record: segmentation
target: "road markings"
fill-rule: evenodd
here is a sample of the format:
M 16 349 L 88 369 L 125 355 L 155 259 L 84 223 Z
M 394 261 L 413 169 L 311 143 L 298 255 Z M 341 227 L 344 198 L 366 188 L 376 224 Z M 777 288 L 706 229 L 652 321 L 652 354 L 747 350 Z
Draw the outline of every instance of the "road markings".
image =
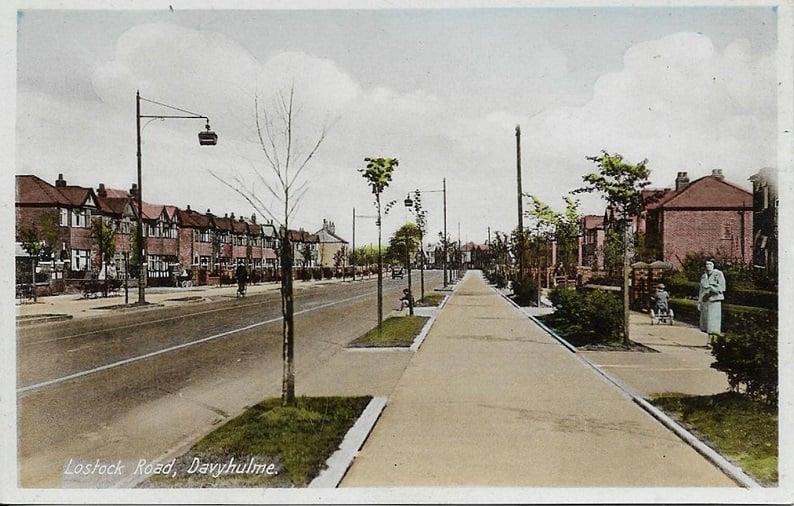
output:
M 138 356 L 115 362 L 91 369 L 20 388 L 16 390 L 18 396 L 37 390 L 67 381 L 136 362 L 181 349 L 211 341 L 216 339 L 252 329 L 257 327 L 282 321 L 284 317 L 279 317 L 260 322 L 236 329 L 224 332 L 196 340 Z M 355 296 L 295 312 L 293 316 L 296 316 L 354 300 L 370 296 L 378 292 L 369 292 Z

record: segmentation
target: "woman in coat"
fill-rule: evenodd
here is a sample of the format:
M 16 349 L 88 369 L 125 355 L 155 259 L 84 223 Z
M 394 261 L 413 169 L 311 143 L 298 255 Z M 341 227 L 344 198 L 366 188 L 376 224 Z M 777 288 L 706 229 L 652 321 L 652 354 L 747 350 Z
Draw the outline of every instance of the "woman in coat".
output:
M 711 259 L 705 262 L 705 272 L 702 274 L 699 285 L 698 306 L 700 313 L 700 330 L 709 334 L 721 334 L 721 309 L 722 303 L 726 289 L 726 284 L 724 274 L 719 270 L 715 269 L 715 261 Z

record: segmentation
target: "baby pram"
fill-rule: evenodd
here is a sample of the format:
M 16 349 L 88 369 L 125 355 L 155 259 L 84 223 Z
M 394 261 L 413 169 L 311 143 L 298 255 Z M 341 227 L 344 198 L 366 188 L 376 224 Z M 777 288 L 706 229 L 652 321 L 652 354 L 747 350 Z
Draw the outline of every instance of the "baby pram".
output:
M 658 324 L 666 324 L 673 325 L 674 319 L 674 314 L 673 309 L 669 307 L 669 299 L 670 297 L 663 284 L 658 284 L 656 293 L 653 298 L 653 306 L 650 311 L 651 321 L 651 325 Z

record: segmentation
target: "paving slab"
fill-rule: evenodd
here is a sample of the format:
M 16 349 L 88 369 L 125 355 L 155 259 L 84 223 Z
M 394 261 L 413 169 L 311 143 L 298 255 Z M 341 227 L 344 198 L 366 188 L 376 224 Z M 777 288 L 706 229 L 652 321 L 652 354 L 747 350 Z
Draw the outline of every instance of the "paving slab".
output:
M 375 428 L 340 485 L 344 487 L 491 486 L 568 487 L 735 487 L 736 483 L 635 404 L 628 397 L 487 286 L 479 273 L 468 273 L 437 318 L 422 347 L 409 362 Z
M 649 315 L 638 312 L 632 312 L 630 318 L 630 333 L 631 339 L 652 349 L 658 353 L 632 352 L 605 352 L 579 351 L 580 354 L 609 373 L 619 378 L 646 396 L 669 393 L 676 393 L 688 395 L 710 395 L 728 391 L 729 385 L 726 374 L 710 367 L 715 359 L 707 346 L 707 336 L 695 327 L 678 321 L 671 325 L 651 325 Z

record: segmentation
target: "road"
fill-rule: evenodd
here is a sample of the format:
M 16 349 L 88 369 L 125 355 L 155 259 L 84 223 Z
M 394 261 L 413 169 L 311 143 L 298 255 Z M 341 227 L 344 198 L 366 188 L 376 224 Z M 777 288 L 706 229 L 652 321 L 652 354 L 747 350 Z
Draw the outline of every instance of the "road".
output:
M 264 398 L 280 395 L 282 369 L 280 300 L 276 291 L 246 298 L 129 313 L 118 316 L 19 329 L 17 337 L 18 370 L 17 377 L 20 483 L 24 487 L 62 487 L 64 465 L 69 459 L 150 460 L 180 452 L 219 423 Z M 346 351 L 345 345 L 375 325 L 376 287 L 374 278 L 354 283 L 318 285 L 306 290 L 296 284 L 296 386 L 298 395 L 388 395 L 405 367 L 411 352 L 367 353 Z M 394 308 L 405 280 L 384 279 L 384 308 Z M 440 273 L 426 273 L 426 287 L 440 284 Z

